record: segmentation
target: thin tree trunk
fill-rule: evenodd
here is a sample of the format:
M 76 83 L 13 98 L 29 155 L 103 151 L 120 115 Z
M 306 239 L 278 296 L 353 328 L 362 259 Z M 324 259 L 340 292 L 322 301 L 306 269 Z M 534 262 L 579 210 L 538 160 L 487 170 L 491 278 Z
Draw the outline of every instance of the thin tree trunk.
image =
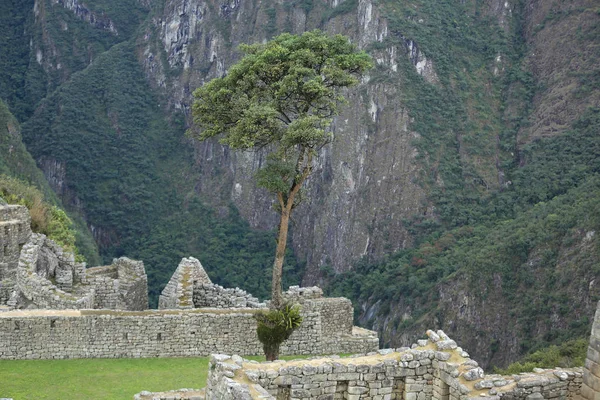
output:
M 294 181 L 286 199 L 284 200 L 283 192 L 278 193 L 278 198 L 281 209 L 281 213 L 277 244 L 276 253 L 273 269 L 272 285 L 271 308 L 278 309 L 283 305 L 282 290 L 282 272 L 287 242 L 289 224 L 289 220 L 294 204 L 296 196 L 300 190 L 303 183 L 309 175 L 312 169 L 312 153 L 308 151 L 307 158 L 307 165 L 303 168 L 301 167 L 305 154 L 306 149 L 302 149 L 302 155 L 298 157 L 297 172 L 301 172 L 299 177 Z
M 277 309 L 281 307 L 283 302 L 282 295 L 282 271 L 286 248 L 289 222 L 289 211 L 287 205 L 281 211 L 281 216 L 278 235 L 276 253 L 273 269 L 272 285 L 271 308 Z

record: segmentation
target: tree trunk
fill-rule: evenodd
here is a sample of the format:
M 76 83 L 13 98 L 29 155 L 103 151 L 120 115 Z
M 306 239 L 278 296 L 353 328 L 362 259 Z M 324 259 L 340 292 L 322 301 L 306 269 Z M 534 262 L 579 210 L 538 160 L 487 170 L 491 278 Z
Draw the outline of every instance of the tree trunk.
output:
M 266 345 L 268 344 L 263 344 L 263 350 L 265 354 L 265 357 L 266 361 L 274 361 L 278 359 L 279 359 L 280 347 L 281 343 L 276 343 L 278 344 L 274 344 Z
M 273 269 L 272 285 L 271 308 L 276 309 L 280 308 L 283 302 L 282 295 L 282 271 L 286 249 L 290 211 L 287 206 L 282 208 L 277 243 L 276 254 Z

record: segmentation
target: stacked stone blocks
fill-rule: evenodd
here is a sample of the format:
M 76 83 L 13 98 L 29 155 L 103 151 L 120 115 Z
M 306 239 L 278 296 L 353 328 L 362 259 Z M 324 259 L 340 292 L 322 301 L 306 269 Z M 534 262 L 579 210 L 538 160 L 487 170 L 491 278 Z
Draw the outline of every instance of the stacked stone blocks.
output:
M 14 288 L 19 257 L 21 247 L 28 241 L 31 235 L 30 222 L 30 215 L 25 207 L 16 205 L 7 205 L 0 202 L 0 306 L 6 303 L 9 299 Z
M 218 284 L 213 284 L 203 268 L 199 260 L 191 257 L 182 259 L 182 260 L 172 277 L 164 289 L 159 298 L 159 309 L 180 309 L 203 308 L 265 308 L 265 304 L 260 302 L 257 298 L 239 288 L 224 288 Z
M 113 261 L 113 266 L 93 268 L 87 271 L 84 263 L 76 262 L 73 253 L 64 251 L 61 247 L 44 235 L 32 233 L 30 227 L 31 219 L 27 208 L 22 206 L 0 204 L 0 310 L 4 311 L 12 309 L 74 309 L 107 308 L 137 310 L 148 309 L 147 279 L 142 262 L 130 260 L 124 257 Z
M 260 399 L 311 400 L 359 399 L 372 400 L 423 400 L 512 399 L 516 400 L 557 399 L 575 399 L 579 394 L 583 371 L 579 369 L 540 370 L 536 373 L 515 375 L 502 377 L 497 375 L 486 376 L 473 360 L 441 331 L 435 332 L 429 331 L 429 340 L 420 341 L 411 348 L 388 349 L 349 358 L 330 358 L 262 363 L 245 360 L 237 356 L 213 355 L 210 361 L 206 392 L 206 400 Z M 152 396 L 143 399 L 160 399 Z
M 256 335 L 256 322 L 254 318 L 257 309 L 242 308 L 225 310 L 221 309 L 119 311 L 103 310 L 50 310 L 12 311 L 0 313 L 0 359 L 52 359 L 75 358 L 125 358 L 206 356 L 212 353 L 229 352 L 250 355 L 262 355 L 262 347 Z M 343 343 L 343 337 L 337 342 L 323 340 L 320 313 L 313 311 L 303 312 L 304 322 L 282 346 L 282 354 L 326 354 L 339 353 Z M 352 336 L 355 351 L 367 352 L 378 348 L 378 340 L 375 332 L 366 331 Z
M 589 400 L 600 400 L 600 302 L 598 302 L 597 308 L 592 326 L 589 345 L 586 358 L 584 379 L 582 387 L 582 398 Z

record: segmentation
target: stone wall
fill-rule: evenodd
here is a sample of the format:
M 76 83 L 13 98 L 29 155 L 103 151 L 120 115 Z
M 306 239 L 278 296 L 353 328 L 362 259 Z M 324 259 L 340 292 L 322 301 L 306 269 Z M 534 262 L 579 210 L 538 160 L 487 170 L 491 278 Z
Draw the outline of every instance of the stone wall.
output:
M 0 282 L 7 280 L 11 280 L 15 278 L 21 246 L 22 246 L 28 241 L 31 234 L 30 224 L 31 220 L 29 213 L 26 207 L 17 205 L 0 205 Z
M 70 271 L 69 276 L 72 281 L 74 275 L 73 270 L 74 265 L 71 254 L 66 255 L 61 252 L 52 254 L 47 250 L 56 245 L 41 234 L 32 234 L 31 238 L 22 249 L 17 270 L 16 283 L 16 288 L 7 304 L 12 307 L 17 308 L 75 309 L 89 308 L 93 307 L 95 292 L 91 290 L 81 294 L 67 292 L 59 287 L 59 283 L 54 284 L 48 279 L 50 272 L 54 277 L 57 269 L 62 270 L 64 276 L 66 269 Z M 64 288 L 64 281 L 62 287 Z
M 170 280 L 163 290 L 159 298 L 158 309 L 176 309 L 207 308 L 265 308 L 265 304 L 260 302 L 257 298 L 239 288 L 224 288 L 219 285 L 213 284 L 198 259 L 191 257 L 189 258 L 183 258 Z
M 178 267 L 165 287 L 159 298 L 158 309 L 189 309 L 194 308 L 194 304 L 193 299 L 195 286 L 205 284 L 211 285 L 212 283 L 198 259 L 192 257 L 188 258 L 183 258 Z
M 0 359 L 105 358 L 120 358 L 205 356 L 212 353 L 227 352 L 251 355 L 262 354 L 262 347 L 256 335 L 256 322 L 253 316 L 259 310 L 246 308 L 228 310 L 216 309 L 172 310 L 168 311 L 150 310 L 140 312 L 99 310 L 50 310 L 12 311 L 0 313 Z M 341 352 L 345 340 L 351 340 L 356 351 L 366 352 L 378 348 L 377 333 L 365 330 L 353 335 L 341 335 L 337 342 L 323 340 L 321 315 L 317 312 L 309 310 L 303 313 L 304 322 L 282 346 L 282 354 L 332 354 Z
M 193 288 L 193 303 L 196 308 L 208 307 L 217 308 L 243 307 L 254 308 L 265 308 L 266 305 L 250 294 L 243 290 L 238 288 L 223 288 L 222 286 L 214 284 L 195 284 Z
M 422 340 L 411 348 L 387 349 L 365 355 L 346 358 L 329 358 L 261 363 L 245 360 L 238 356 L 211 355 L 206 391 L 206 400 L 261 399 L 307 400 L 311 399 L 328 400 L 342 399 L 355 400 L 361 399 L 370 400 L 430 400 L 505 399 L 510 400 L 573 399 L 579 395 L 583 371 L 579 369 L 540 370 L 536 373 L 507 376 L 492 375 L 486 376 L 476 362 L 441 331 L 435 332 L 429 331 L 429 340 Z M 154 399 L 161 398 L 145 396 Z
M 32 234 L 30 227 L 31 218 L 26 207 L 18 206 L 0 205 L 0 309 L 62 309 L 103 308 L 138 310 L 148 309 L 147 279 L 142 262 L 122 258 L 113 261 L 113 265 L 86 270 L 84 263 L 76 262 L 74 254 L 63 250 L 60 246 L 42 234 Z
M 600 400 L 600 302 L 598 302 L 597 308 L 591 331 L 590 340 L 585 365 L 584 382 L 582 388 L 582 398 L 589 400 Z
M 113 263 L 109 266 L 95 267 L 86 269 L 86 278 L 90 285 L 95 291 L 95 299 L 93 308 L 98 309 L 114 309 L 138 311 L 146 310 L 148 305 L 147 278 L 143 262 L 129 259 L 125 257 L 113 260 Z

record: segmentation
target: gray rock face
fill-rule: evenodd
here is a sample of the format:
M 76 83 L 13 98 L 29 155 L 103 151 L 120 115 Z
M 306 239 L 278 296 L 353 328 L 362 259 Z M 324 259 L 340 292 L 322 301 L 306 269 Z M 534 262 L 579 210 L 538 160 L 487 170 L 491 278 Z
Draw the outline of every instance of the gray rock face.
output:
M 412 142 L 417 136 L 408 128 L 409 116 L 394 87 L 385 83 L 372 83 L 367 76 L 360 87 L 345 93 L 350 103 L 333 122 L 334 142 L 322 150 L 306 187 L 306 201 L 296 210 L 292 243 L 299 257 L 307 261 L 307 271 L 303 285 L 316 284 L 322 266 L 327 265 L 339 272 L 350 268 L 352 261 L 364 256 L 375 257 L 408 245 L 411 240 L 403 224 L 403 219 L 416 212 L 424 213 L 424 192 L 417 183 L 418 169 L 415 159 L 417 154 Z M 261 42 L 266 39 L 264 27 L 268 22 L 266 11 L 267 3 L 237 2 L 224 13 L 220 3 L 213 0 L 167 0 L 161 18 L 155 18 L 155 29 L 160 33 L 157 42 L 152 42 L 154 35 L 148 35 L 148 42 L 140 42 L 143 64 L 148 78 L 154 86 L 165 92 L 174 108 L 188 111 L 191 103 L 190 93 L 208 79 L 223 75 L 239 56 L 235 50 L 240 43 Z M 256 186 L 253 174 L 265 161 L 264 153 L 234 153 L 212 141 L 196 145 L 197 165 L 203 171 L 223 171 L 218 177 L 204 173 L 197 186 L 204 195 L 221 193 L 225 181 L 227 197 L 218 199 L 219 203 L 233 201 L 253 227 L 274 228 L 277 218 L 271 207 L 273 198 Z M 361 48 L 383 41 L 389 34 L 386 18 L 372 0 L 365 0 L 349 13 L 343 13 L 327 22 L 324 31 L 346 34 Z M 419 51 L 417 42 L 390 45 L 372 53 L 378 65 L 392 75 L 399 74 L 396 56 L 404 54 L 414 61 L 415 70 L 431 78 L 435 77 L 435 65 Z M 325 9 L 338 7 L 337 0 L 316 3 L 309 14 L 297 6 L 277 8 L 278 20 L 290 22 L 285 30 L 298 33 L 315 28 Z M 227 39 L 215 20 L 231 29 Z M 169 71 L 181 71 L 177 78 L 169 78 Z M 166 59 L 156 49 L 166 52 Z

